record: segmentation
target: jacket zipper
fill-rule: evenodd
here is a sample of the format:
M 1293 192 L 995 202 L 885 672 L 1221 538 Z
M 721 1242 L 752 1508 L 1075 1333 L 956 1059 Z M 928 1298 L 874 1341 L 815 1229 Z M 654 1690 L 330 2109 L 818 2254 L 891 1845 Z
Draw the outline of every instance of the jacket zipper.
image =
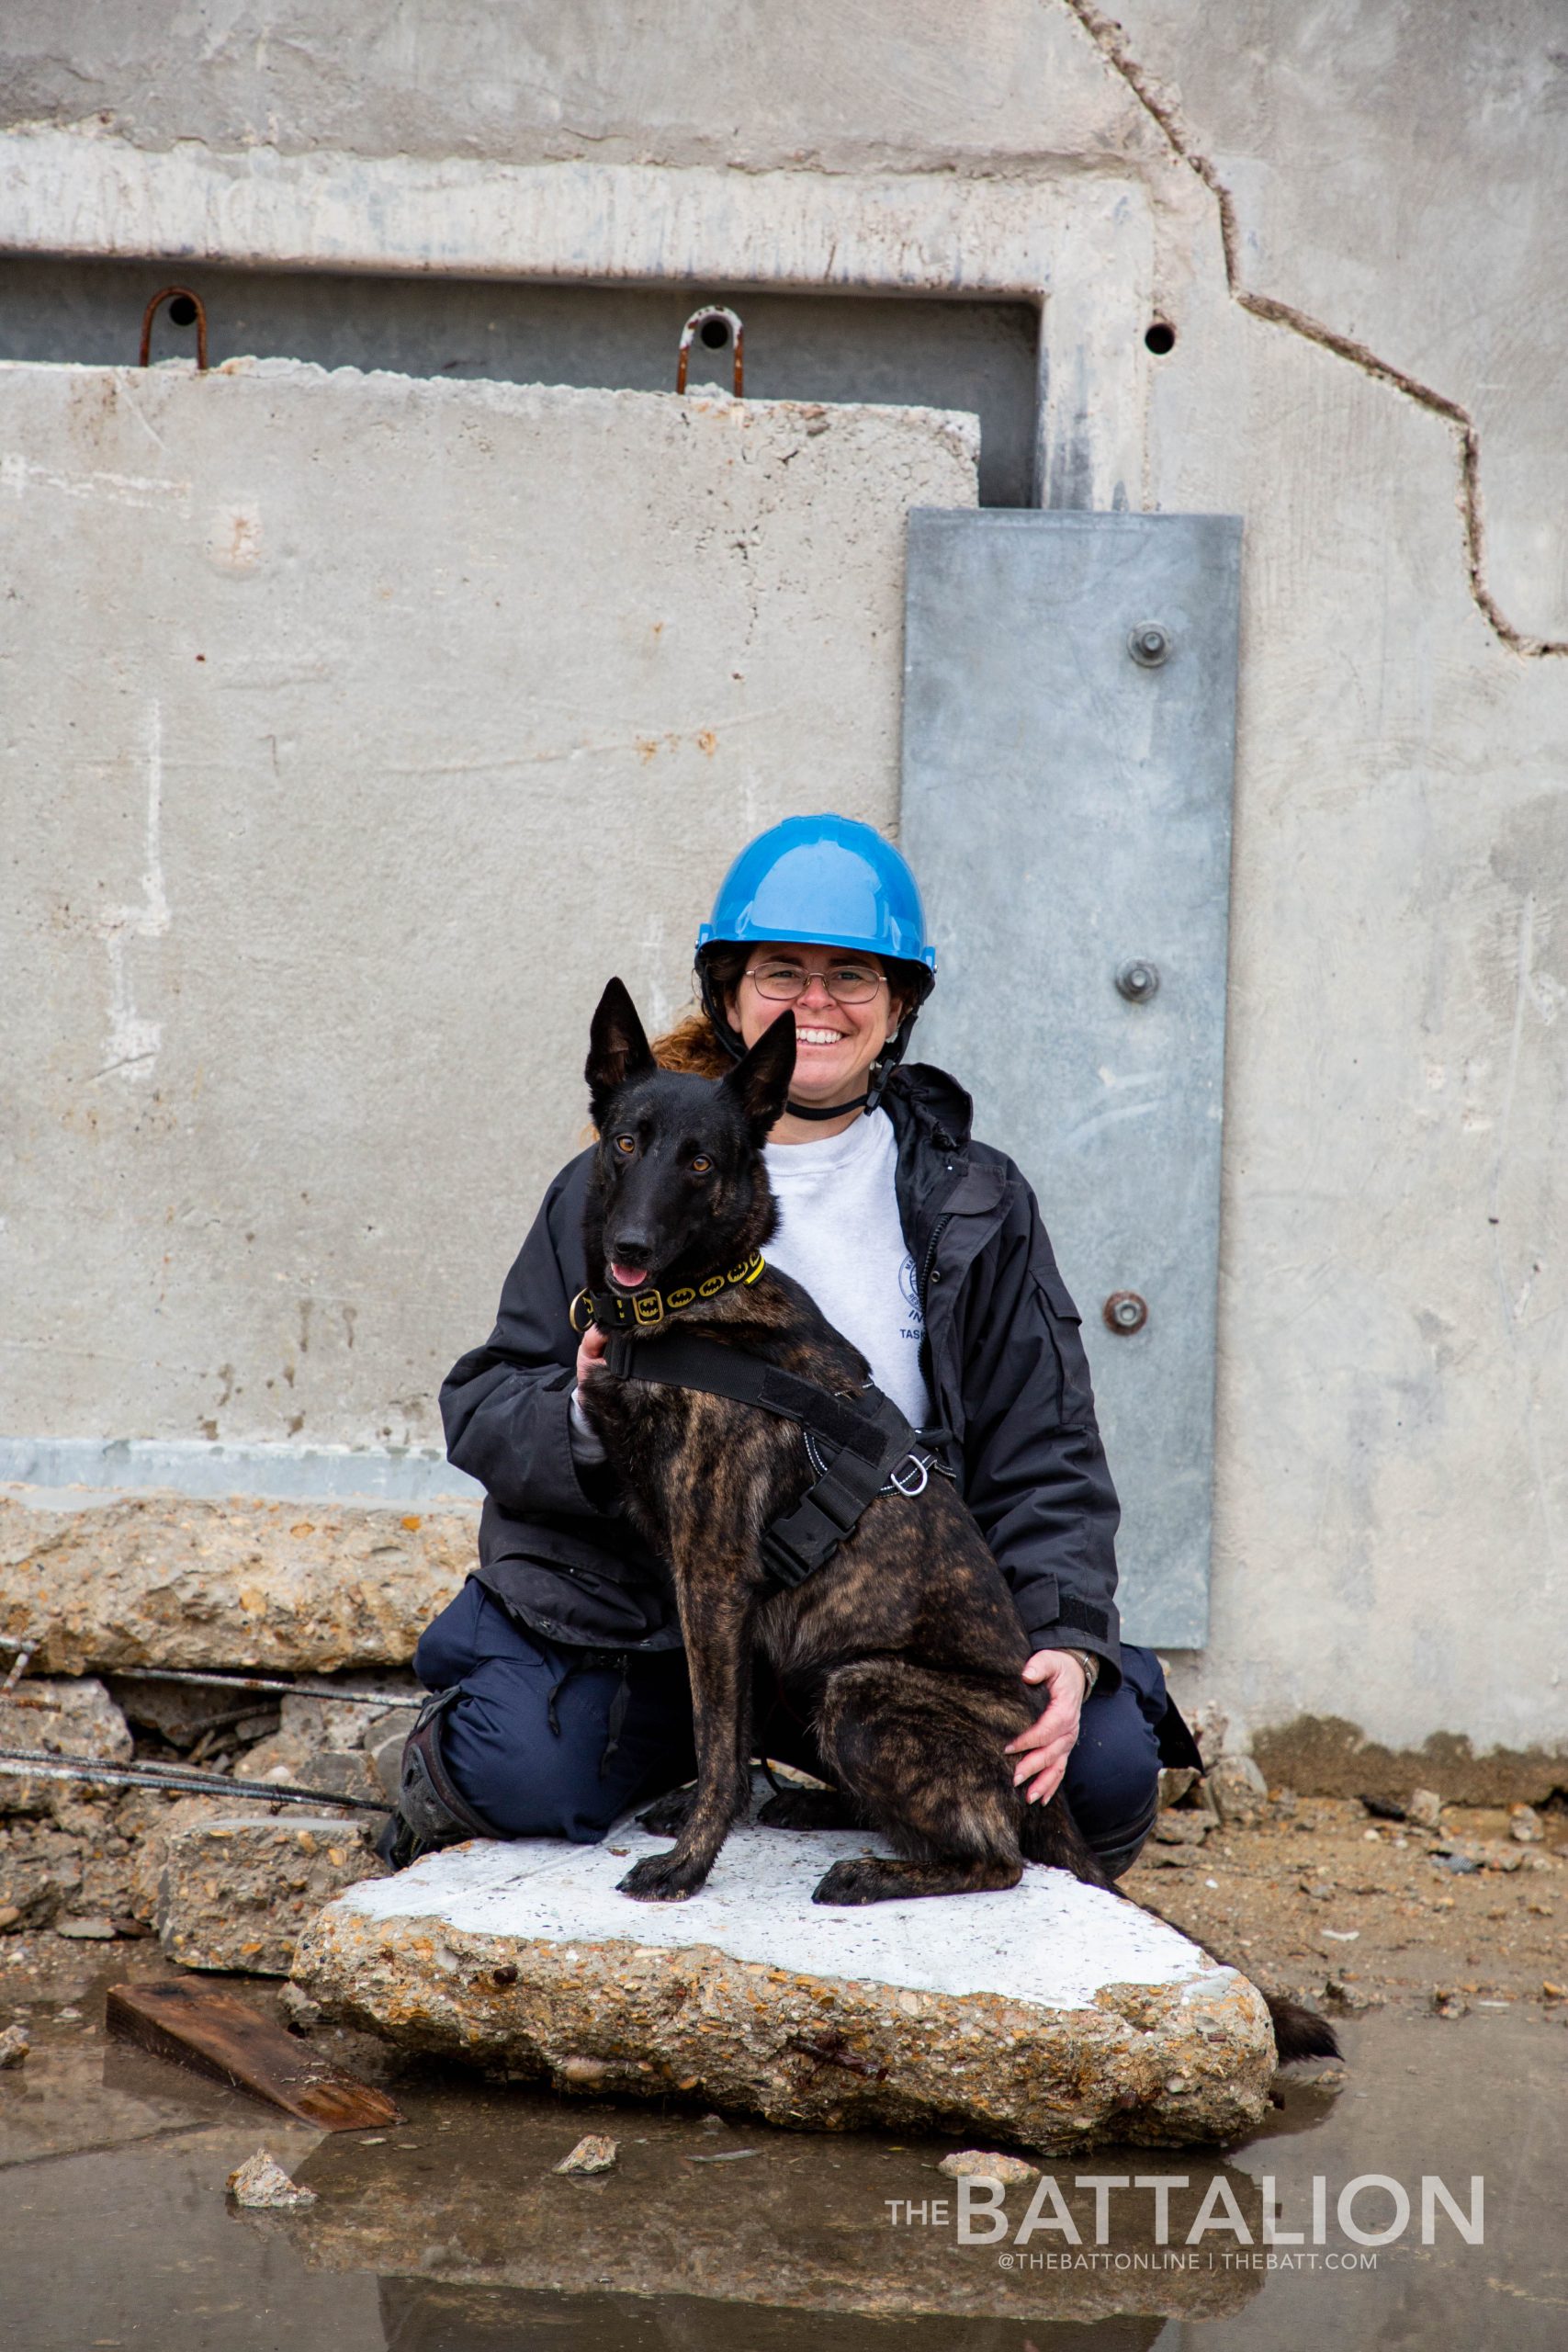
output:
M 928 1319 L 926 1303 L 931 1274 L 942 1237 L 946 1226 L 951 1220 L 952 1212 L 940 1216 L 935 1226 L 917 1285 L 921 1306 L 922 1319 Z

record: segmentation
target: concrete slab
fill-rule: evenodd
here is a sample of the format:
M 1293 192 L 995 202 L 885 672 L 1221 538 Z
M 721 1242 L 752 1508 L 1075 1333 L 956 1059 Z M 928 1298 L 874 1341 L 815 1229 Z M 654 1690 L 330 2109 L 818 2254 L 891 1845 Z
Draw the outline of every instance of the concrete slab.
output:
M 350 1888 L 302 1936 L 293 1975 L 330 2013 L 418 2048 L 577 2090 L 662 2097 L 675 2091 L 796 2126 L 960 2129 L 1029 2146 L 1083 2148 L 1108 2138 L 1158 2145 L 1223 2142 L 1254 2126 L 1263 2113 L 1275 2061 L 1271 2030 L 1257 1990 L 1146 1912 L 1038 1866 L 1010 1892 L 840 1910 L 813 1905 L 810 1892 L 833 1860 L 867 1849 L 858 1834 L 795 1835 L 747 1826 L 732 1834 L 707 1889 L 681 1906 L 634 1905 L 615 1886 L 634 1859 L 666 1844 L 626 1823 L 596 1849 L 541 1840 L 452 1848 L 393 1879 Z
M 0 1637 L 32 1647 L 34 1674 L 72 1674 L 149 1664 L 183 1668 L 235 1668 L 310 1674 L 406 1665 L 424 1625 L 456 1594 L 473 1563 L 479 1512 L 468 1503 L 419 1511 L 337 1502 L 269 1503 L 235 1497 L 220 1501 L 167 1494 L 61 1498 L 56 1509 L 0 1495 Z

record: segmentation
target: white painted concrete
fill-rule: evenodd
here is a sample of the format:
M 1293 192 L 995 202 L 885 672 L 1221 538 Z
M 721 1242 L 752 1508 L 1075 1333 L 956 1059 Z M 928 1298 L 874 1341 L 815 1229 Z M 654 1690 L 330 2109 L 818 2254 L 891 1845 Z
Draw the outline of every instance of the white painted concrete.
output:
M 561 1945 L 623 1940 L 660 1950 L 710 1946 L 742 1962 L 761 1962 L 797 1973 L 953 1995 L 989 1994 L 1052 2009 L 1087 2007 L 1104 1986 L 1127 1984 L 1210 1990 L 1233 1977 L 1176 1931 L 1132 1904 L 1034 1864 L 1013 1890 L 840 1909 L 812 1905 L 811 1891 L 835 1860 L 873 1850 L 863 1837 L 848 1833 L 791 1834 L 750 1826 L 732 1831 L 705 1888 L 682 1904 L 638 1904 L 617 1891 L 617 1882 L 643 1854 L 669 1850 L 669 1839 L 651 1837 L 628 1820 L 615 1826 L 602 1846 L 569 1846 L 556 1840 L 480 1841 L 434 1853 L 397 1876 L 357 1885 L 340 1899 L 367 1919 L 425 1918 L 458 1930 Z

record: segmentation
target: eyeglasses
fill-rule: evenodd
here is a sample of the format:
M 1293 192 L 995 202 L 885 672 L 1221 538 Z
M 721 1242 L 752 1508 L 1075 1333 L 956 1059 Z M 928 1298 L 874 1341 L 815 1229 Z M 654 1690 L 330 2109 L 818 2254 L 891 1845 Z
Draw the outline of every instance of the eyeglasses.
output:
M 781 962 L 764 962 L 748 968 L 745 977 L 752 981 L 761 996 L 772 1001 L 793 1002 L 803 994 L 812 980 L 819 978 L 834 1001 L 846 1006 L 871 1002 L 885 983 L 885 974 L 865 966 L 848 962 L 820 972 L 807 972 L 793 965 Z

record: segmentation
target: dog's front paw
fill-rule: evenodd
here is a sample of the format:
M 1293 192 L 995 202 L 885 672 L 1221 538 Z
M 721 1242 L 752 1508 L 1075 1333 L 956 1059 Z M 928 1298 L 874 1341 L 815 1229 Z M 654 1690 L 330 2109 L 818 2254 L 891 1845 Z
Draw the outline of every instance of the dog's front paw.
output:
M 696 1798 L 695 1787 L 687 1787 L 671 1791 L 655 1800 L 649 1807 L 636 1816 L 639 1825 L 657 1836 L 678 1837 L 686 1825 Z
M 901 1891 L 894 1876 L 896 1867 L 880 1858 L 869 1856 L 840 1860 L 829 1869 L 813 1891 L 812 1901 L 817 1905 L 859 1906 L 887 1900 Z
M 707 1877 L 709 1865 L 700 1860 L 678 1861 L 679 1848 L 641 1859 L 618 1883 L 619 1890 L 637 1900 L 649 1902 L 671 1902 L 685 1900 L 699 1891 Z

